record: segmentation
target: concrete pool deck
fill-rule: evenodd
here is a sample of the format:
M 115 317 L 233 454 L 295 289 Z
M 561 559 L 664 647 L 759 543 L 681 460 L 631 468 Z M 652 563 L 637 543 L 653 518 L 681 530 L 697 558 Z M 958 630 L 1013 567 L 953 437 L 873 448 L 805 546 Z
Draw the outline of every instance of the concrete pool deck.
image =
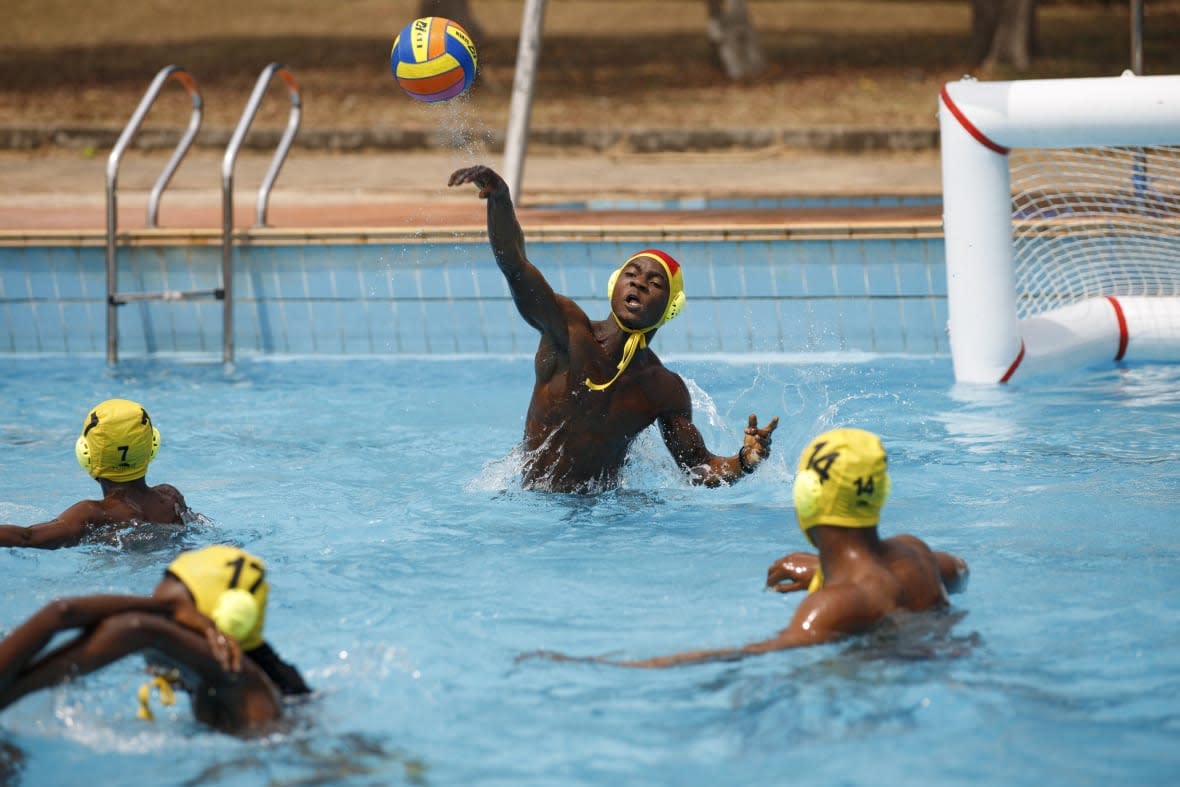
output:
M 596 153 L 553 149 L 529 151 L 518 201 L 521 226 L 556 225 L 750 225 L 816 221 L 895 222 L 938 220 L 941 210 L 937 205 L 693 210 L 583 210 L 544 207 L 589 201 L 628 202 L 643 200 L 900 196 L 931 197 L 941 193 L 938 150 L 845 153 L 778 148 L 770 151 L 743 150 L 705 153 Z M 277 228 L 395 228 L 483 227 L 485 220 L 483 203 L 475 197 L 474 188 L 448 189 L 445 184 L 453 169 L 483 162 L 503 172 L 502 154 L 459 151 L 388 151 L 327 153 L 295 149 L 290 152 L 270 196 L 266 225 Z M 0 231 L 76 230 L 106 232 L 106 153 L 85 155 L 82 151 L 56 148 L 0 152 Z M 221 228 L 221 153 L 195 148 L 184 160 L 160 202 L 159 226 L 166 229 Z M 145 228 L 148 196 L 170 153 L 132 150 L 123 158 L 118 175 L 119 230 Z M 255 223 L 257 189 L 270 162 L 270 154 L 243 150 L 234 171 L 235 227 L 250 227 Z

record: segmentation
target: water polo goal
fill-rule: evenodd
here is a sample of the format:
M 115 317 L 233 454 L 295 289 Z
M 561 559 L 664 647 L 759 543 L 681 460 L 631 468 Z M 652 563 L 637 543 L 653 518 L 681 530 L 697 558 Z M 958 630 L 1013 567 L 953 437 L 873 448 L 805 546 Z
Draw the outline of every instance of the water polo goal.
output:
M 983 82 L 968 78 L 944 85 L 939 96 L 949 339 L 955 376 L 958 381 L 988 383 L 1105 361 L 1180 361 L 1180 76 L 1133 76 L 1128 72 L 1121 77 Z

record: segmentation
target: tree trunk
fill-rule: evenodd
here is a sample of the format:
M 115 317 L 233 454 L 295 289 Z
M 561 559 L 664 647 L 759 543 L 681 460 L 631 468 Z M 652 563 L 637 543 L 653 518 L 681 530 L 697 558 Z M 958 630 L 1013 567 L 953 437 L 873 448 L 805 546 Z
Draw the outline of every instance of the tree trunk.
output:
M 969 56 L 972 63 L 978 64 L 985 70 L 1002 65 L 1010 65 L 1018 71 L 1027 70 L 1036 51 L 1037 26 L 1036 21 L 1036 0 L 972 0 L 972 33 L 969 48 Z
M 707 30 L 709 39 L 717 48 L 718 58 L 722 68 L 730 79 L 739 80 L 756 75 L 764 68 L 765 64 L 758 37 L 748 13 L 745 0 L 706 0 L 708 17 Z
M 418 17 L 439 16 L 459 22 L 477 44 L 483 38 L 483 29 L 470 10 L 469 0 L 419 0 L 418 7 Z M 338 2 L 340 0 L 328 0 Z

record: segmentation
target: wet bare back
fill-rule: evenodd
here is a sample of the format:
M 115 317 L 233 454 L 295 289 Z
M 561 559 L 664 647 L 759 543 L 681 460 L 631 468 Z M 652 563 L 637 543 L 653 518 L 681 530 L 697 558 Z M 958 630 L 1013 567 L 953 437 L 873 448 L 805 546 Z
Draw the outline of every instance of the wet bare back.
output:
M 190 513 L 184 498 L 176 488 L 166 483 L 149 488 L 143 479 L 125 483 L 100 482 L 104 490 L 104 498 L 97 500 L 85 500 L 72 505 L 52 520 L 26 527 L 14 525 L 0 525 L 0 547 L 19 547 L 53 549 L 77 545 L 89 535 L 104 527 L 135 522 L 162 524 L 183 524 L 185 516 Z

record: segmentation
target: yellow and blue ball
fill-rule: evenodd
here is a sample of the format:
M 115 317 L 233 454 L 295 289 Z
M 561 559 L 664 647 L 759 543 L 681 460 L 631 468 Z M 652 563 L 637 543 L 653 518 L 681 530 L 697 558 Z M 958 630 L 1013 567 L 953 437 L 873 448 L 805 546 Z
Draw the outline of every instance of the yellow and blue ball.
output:
M 478 64 L 476 47 L 466 30 L 459 24 L 443 17 L 432 16 L 415 19 L 403 28 L 395 39 L 391 53 L 391 68 L 393 75 L 401 89 L 412 98 L 427 103 L 445 101 L 460 95 L 471 86 L 475 78 Z

